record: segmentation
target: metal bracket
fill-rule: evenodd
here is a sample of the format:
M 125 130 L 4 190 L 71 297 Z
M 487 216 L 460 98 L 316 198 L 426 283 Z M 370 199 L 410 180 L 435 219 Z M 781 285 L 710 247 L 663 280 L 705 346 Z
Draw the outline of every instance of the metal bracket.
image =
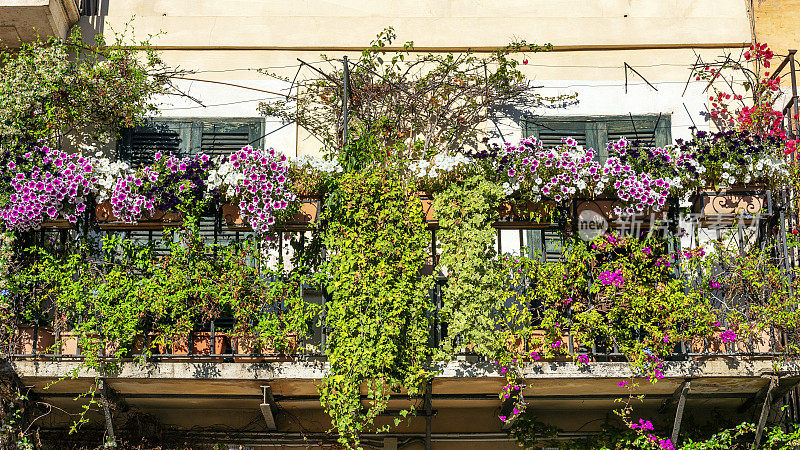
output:
M 260 408 L 265 420 L 267 429 L 271 431 L 277 430 L 277 428 L 274 417 L 275 413 L 277 412 L 270 385 L 262 386 L 263 401 L 260 405 Z

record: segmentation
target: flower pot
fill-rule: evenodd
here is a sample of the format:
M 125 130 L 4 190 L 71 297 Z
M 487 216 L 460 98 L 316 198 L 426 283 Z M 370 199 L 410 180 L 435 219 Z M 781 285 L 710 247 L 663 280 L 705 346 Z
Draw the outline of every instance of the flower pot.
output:
M 767 189 L 762 186 L 755 185 L 753 186 L 738 186 L 725 189 L 714 189 L 708 188 L 700 190 L 694 197 L 693 206 L 693 212 L 699 215 L 699 220 L 706 225 L 730 226 L 738 219 L 753 221 L 762 214 L 770 214 L 772 207 L 771 198 Z
M 752 332 L 741 333 L 736 343 L 736 352 L 752 354 L 753 357 L 759 357 L 759 353 L 765 357 L 769 357 L 769 353 L 781 351 L 781 336 L 779 331 L 770 327 L 767 327 L 761 330 L 757 330 L 754 324 L 750 324 Z
M 193 340 L 192 355 L 212 355 L 212 334 L 209 332 L 195 332 L 193 335 Z M 213 338 L 213 355 L 231 354 L 230 345 L 225 346 L 228 340 L 228 334 L 221 332 L 215 332 Z
M 79 339 L 80 333 L 74 332 L 60 332 L 59 337 L 58 346 L 60 354 L 64 356 L 76 356 L 80 355 L 79 346 Z
M 522 201 L 514 199 L 509 199 L 496 208 L 498 215 L 498 220 L 493 223 L 493 227 L 498 229 L 507 228 L 545 228 L 549 226 L 553 223 L 552 219 L 558 206 L 556 202 L 552 201 L 532 202 L 534 201 Z
M 420 192 L 419 196 L 422 204 L 422 208 L 424 220 L 428 228 L 432 229 L 438 227 L 438 220 L 435 215 L 435 211 L 433 208 L 433 198 L 429 195 Z
M 311 228 L 311 224 L 318 222 L 321 205 L 321 198 L 317 196 L 310 196 L 308 197 L 298 197 L 300 203 L 299 210 L 292 216 L 275 224 L 274 229 L 285 231 L 305 231 Z M 252 226 L 243 218 L 238 204 L 224 203 L 221 207 L 223 217 L 228 228 L 233 231 L 247 232 L 252 231 Z
M 522 353 L 523 357 L 530 361 L 540 361 L 544 362 L 549 361 L 570 361 L 569 350 L 569 345 L 570 337 L 568 333 L 562 333 L 560 340 L 547 344 L 548 348 L 542 341 L 548 333 L 544 330 L 533 330 L 529 339 Z M 555 353 L 555 356 L 549 357 L 544 356 L 548 350 Z M 538 359 L 530 354 L 538 355 Z
M 52 353 L 52 348 L 55 342 L 54 334 L 51 329 L 44 327 L 35 327 L 27 325 L 18 328 L 16 334 L 16 344 L 14 353 L 25 355 Z
M 641 214 L 630 215 L 617 213 L 615 209 L 626 207 L 625 203 L 616 199 L 575 199 L 574 204 L 573 216 L 577 223 L 578 231 L 583 238 L 592 238 L 604 233 L 609 229 L 614 229 L 624 234 L 638 236 L 644 232 L 654 231 L 656 227 L 667 227 L 669 206 L 659 207 L 657 206 Z
M 99 227 L 104 230 L 160 230 L 165 228 L 182 226 L 184 215 L 178 212 L 168 212 L 157 210 L 151 212 L 145 211 L 140 220 L 135 223 L 129 223 L 119 220 L 113 213 L 112 205 L 107 200 L 95 207 L 95 217 Z
M 187 336 L 180 336 L 175 338 L 168 344 L 158 344 L 157 346 L 158 354 L 165 355 L 189 355 L 189 342 Z

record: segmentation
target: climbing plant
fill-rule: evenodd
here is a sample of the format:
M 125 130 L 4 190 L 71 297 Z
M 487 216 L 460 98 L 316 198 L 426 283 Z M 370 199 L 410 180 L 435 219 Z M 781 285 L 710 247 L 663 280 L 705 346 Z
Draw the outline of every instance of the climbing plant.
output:
M 359 172 L 346 173 L 338 185 L 339 197 L 326 211 L 327 227 L 323 239 L 329 255 L 325 271 L 330 299 L 326 304 L 326 322 L 331 331 L 327 349 L 330 369 L 320 388 L 321 402 L 330 417 L 341 444 L 347 447 L 358 447 L 359 433 L 369 428 L 386 429 L 376 425 L 376 419 L 386 408 L 391 394 L 403 392 L 411 396 L 419 394 L 430 374 L 426 367 L 432 350 L 428 346 L 430 306 L 427 295 L 432 280 L 419 275 L 426 252 L 427 241 L 420 203 L 413 186 L 406 184 L 396 167 L 371 167 Z M 366 391 L 366 402 L 362 404 L 361 391 Z

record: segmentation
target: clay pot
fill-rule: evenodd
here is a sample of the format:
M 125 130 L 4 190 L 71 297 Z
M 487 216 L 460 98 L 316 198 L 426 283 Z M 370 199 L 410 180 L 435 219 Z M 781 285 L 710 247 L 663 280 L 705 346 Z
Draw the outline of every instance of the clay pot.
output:
M 298 211 L 291 217 L 278 223 L 273 227 L 277 230 L 292 231 L 305 231 L 311 228 L 311 224 L 318 222 L 321 205 L 321 198 L 318 196 L 310 196 L 306 197 L 299 197 L 300 207 Z M 226 203 L 221 205 L 223 217 L 228 228 L 233 231 L 247 232 L 252 231 L 252 227 L 243 218 L 239 206 L 231 203 Z
M 716 189 L 708 188 L 700 190 L 694 199 L 693 211 L 700 214 L 700 221 L 706 224 L 717 224 L 721 226 L 730 226 L 739 218 L 751 220 L 760 213 L 771 208 L 767 190 L 764 186 L 755 185 L 751 186 L 737 186 L 726 189 Z
M 39 327 L 35 328 L 32 326 L 26 325 L 18 328 L 16 332 L 16 344 L 14 353 L 25 355 L 52 353 L 52 348 L 55 342 L 53 331 L 49 328 L 45 327 Z

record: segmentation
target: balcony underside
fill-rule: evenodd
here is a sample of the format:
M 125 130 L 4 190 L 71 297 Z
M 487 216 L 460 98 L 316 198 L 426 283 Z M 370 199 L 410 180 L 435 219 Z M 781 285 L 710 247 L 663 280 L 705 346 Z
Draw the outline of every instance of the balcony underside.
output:
M 70 29 L 79 19 L 79 11 L 75 0 L 4 0 L 0 5 L 0 45 L 14 47 L 19 46 L 21 42 L 29 42 L 34 40 L 37 35 L 44 37 L 53 36 L 64 38 L 68 33 Z
M 85 400 L 73 400 L 93 387 L 96 377 L 102 378 L 109 388 L 116 403 L 155 419 L 163 429 L 178 433 L 191 432 L 202 438 L 213 440 L 216 433 L 224 431 L 237 442 L 254 444 L 260 439 L 293 439 L 299 437 L 301 422 L 305 433 L 322 433 L 330 426 L 320 404 L 317 389 L 326 371 L 326 363 L 303 361 L 253 364 L 194 361 L 141 364 L 125 361 L 116 373 L 80 372 L 77 378 L 61 380 L 48 388 L 46 386 L 79 366 L 77 361 L 16 360 L 8 365 L 39 400 L 71 412 L 78 412 Z M 636 415 L 661 421 L 670 427 L 675 414 L 675 400 L 686 380 L 691 380 L 684 415 L 697 423 L 718 419 L 716 413 L 732 420 L 756 420 L 772 375 L 780 376 L 774 398 L 779 398 L 800 381 L 800 363 L 783 364 L 777 373 L 772 359 L 750 360 L 717 357 L 701 361 L 673 361 L 665 363 L 665 378 L 654 384 L 642 379 L 635 393 L 644 395 L 644 400 L 633 402 Z M 526 363 L 524 397 L 539 419 L 557 426 L 566 437 L 596 431 L 620 404 L 617 399 L 628 397 L 627 389 L 618 387 L 617 383 L 635 376 L 627 362 L 601 362 L 582 367 L 570 362 Z M 455 439 L 451 433 L 477 433 L 473 439 L 504 441 L 503 425 L 497 418 L 503 405 L 498 394 L 506 381 L 491 365 L 483 363 L 452 362 L 442 365 L 432 384 L 432 430 L 434 438 Z M 269 386 L 277 408 L 275 416 L 276 430 L 268 430 L 259 406 L 262 402 L 262 386 Z M 406 437 L 425 432 L 425 417 L 417 417 L 394 431 Z M 55 412 L 42 420 L 43 430 L 61 430 L 70 420 L 64 413 Z M 398 397 L 390 402 L 389 411 L 408 407 L 408 400 Z M 94 427 L 102 428 L 102 415 L 98 412 L 92 418 Z M 413 399 L 420 407 L 423 399 Z M 507 440 L 510 449 L 517 444 Z

